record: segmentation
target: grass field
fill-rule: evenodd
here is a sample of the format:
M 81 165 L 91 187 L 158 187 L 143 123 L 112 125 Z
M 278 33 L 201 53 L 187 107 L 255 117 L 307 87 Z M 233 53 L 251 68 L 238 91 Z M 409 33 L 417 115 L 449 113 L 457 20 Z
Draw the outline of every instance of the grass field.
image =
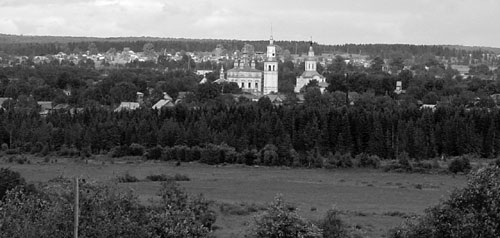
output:
M 216 201 L 216 208 L 223 204 L 256 204 L 262 206 L 272 201 L 278 193 L 283 195 L 284 199 L 298 207 L 299 214 L 308 219 L 315 220 L 322 218 L 328 209 L 335 208 L 342 211 L 342 219 L 365 237 L 384 237 L 389 229 L 401 223 L 405 216 L 423 213 L 424 209 L 438 203 L 441 198 L 446 198 L 454 188 L 463 187 L 466 181 L 466 176 L 387 173 L 377 170 L 348 169 L 340 170 L 278 168 L 270 167 L 252 167 L 239 165 L 221 166 L 212 166 L 195 163 L 189 164 L 185 163 L 180 166 L 164 162 L 146 162 L 134 160 L 120 160 L 112 162 L 108 159 L 100 159 L 87 163 L 58 158 L 56 163 L 54 158 L 48 163 L 40 159 L 31 159 L 31 164 L 23 164 L 0 162 L 0 167 L 8 167 L 21 173 L 29 182 L 42 182 L 58 176 L 69 177 L 77 176 L 96 181 L 116 181 L 117 177 L 127 173 L 143 181 L 147 175 L 158 174 L 174 175 L 179 174 L 187 175 L 191 180 L 179 183 L 189 192 L 195 194 L 203 193 L 206 198 Z M 242 237 L 250 228 L 258 212 L 245 215 L 233 215 L 223 214 L 217 209 L 218 213 L 216 225 L 220 228 L 214 233 L 218 237 Z M 122 183 L 118 185 L 125 189 L 133 189 L 141 201 L 145 202 L 154 197 L 161 186 L 160 182 L 141 181 L 136 183 Z

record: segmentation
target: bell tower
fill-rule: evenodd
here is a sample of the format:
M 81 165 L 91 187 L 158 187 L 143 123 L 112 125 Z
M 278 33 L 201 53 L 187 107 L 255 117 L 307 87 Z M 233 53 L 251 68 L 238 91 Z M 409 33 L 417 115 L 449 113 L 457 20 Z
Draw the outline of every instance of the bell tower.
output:
M 264 61 L 264 65 L 263 94 L 265 95 L 270 93 L 273 92 L 277 93 L 278 91 L 278 64 L 276 52 L 276 46 L 274 45 L 274 41 L 271 33 L 270 41 L 269 45 L 267 47 L 267 51 L 266 60 Z
M 313 43 L 314 42 L 310 41 L 310 45 L 309 49 L 308 56 L 305 62 L 305 71 L 316 71 L 316 60 L 313 48 Z

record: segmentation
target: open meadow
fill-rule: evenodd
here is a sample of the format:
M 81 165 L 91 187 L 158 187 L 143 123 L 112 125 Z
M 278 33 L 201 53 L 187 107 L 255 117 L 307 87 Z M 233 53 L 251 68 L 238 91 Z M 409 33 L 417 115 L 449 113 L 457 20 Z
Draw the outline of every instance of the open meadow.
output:
M 463 187 L 466 182 L 466 176 L 462 175 L 413 174 L 401 173 L 388 173 L 373 169 L 340 169 L 336 170 L 316 169 L 296 169 L 280 167 L 253 167 L 240 165 L 214 166 L 196 163 L 184 163 L 177 167 L 174 163 L 144 161 L 136 159 L 113 160 L 103 157 L 95 160 L 74 162 L 75 159 L 54 158 L 49 161 L 38 158 L 30 158 L 30 163 L 8 163 L 5 158 L 0 160 L 0 167 L 6 167 L 19 172 L 30 182 L 43 182 L 58 176 L 69 177 L 79 176 L 91 181 L 110 182 L 117 182 L 117 178 L 126 174 L 137 177 L 140 181 L 133 183 L 118 183 L 121 188 L 134 190 L 139 199 L 145 203 L 156 197 L 156 193 L 161 186 L 161 182 L 153 182 L 146 180 L 146 176 L 162 174 L 171 175 L 179 174 L 187 176 L 190 180 L 179 182 L 189 193 L 196 194 L 202 193 L 207 198 L 216 202 L 214 207 L 217 212 L 217 218 L 215 236 L 220 237 L 242 237 L 251 228 L 255 216 L 259 214 L 259 209 L 240 213 L 227 211 L 227 207 L 264 207 L 278 194 L 282 194 L 283 198 L 297 207 L 300 215 L 311 220 L 321 219 L 328 209 L 335 208 L 341 211 L 343 220 L 364 237 L 384 237 L 388 230 L 400 224 L 405 218 L 417 214 L 422 214 L 425 209 L 438 203 L 440 199 L 448 196 L 453 189 Z

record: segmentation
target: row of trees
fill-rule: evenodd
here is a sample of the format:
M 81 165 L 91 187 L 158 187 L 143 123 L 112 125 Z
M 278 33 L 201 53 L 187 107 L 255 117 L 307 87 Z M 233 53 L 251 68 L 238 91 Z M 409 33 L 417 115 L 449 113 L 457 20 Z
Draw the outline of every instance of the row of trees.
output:
M 14 110 L 0 113 L 0 140 L 13 148 L 33 147 L 40 148 L 46 147 L 48 151 L 59 150 L 63 148 L 74 147 L 80 150 L 86 149 L 96 153 L 108 151 L 117 146 L 130 145 L 134 143 L 150 148 L 157 146 L 168 147 L 179 145 L 204 147 L 208 144 L 225 144 L 240 152 L 247 150 L 260 150 L 268 146 L 277 156 L 277 161 L 293 161 L 294 153 L 304 153 L 315 150 L 322 155 L 338 152 L 356 155 L 362 153 L 376 155 L 382 158 L 393 158 L 404 151 L 414 158 L 425 159 L 443 155 L 453 156 L 474 153 L 486 157 L 498 156 L 500 149 L 500 111 L 496 109 L 468 109 L 456 107 L 441 107 L 434 111 L 388 104 L 372 104 L 363 106 L 341 107 L 333 107 L 320 103 L 278 107 L 273 106 L 268 98 L 262 98 L 258 103 L 246 102 L 229 106 L 225 104 L 213 104 L 198 108 L 189 108 L 183 105 L 159 111 L 148 109 L 117 113 L 101 109 L 87 109 L 83 112 L 72 115 L 68 113 L 53 113 L 42 119 L 38 113 L 19 112 Z

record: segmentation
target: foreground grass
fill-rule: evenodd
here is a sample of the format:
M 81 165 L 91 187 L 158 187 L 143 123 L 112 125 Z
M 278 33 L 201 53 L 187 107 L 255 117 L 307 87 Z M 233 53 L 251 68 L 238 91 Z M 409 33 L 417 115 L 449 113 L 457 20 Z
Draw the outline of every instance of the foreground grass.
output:
M 341 211 L 344 220 L 365 237 L 383 237 L 389 229 L 398 225 L 407 217 L 417 214 L 422 214 L 425 208 L 435 204 L 442 198 L 446 197 L 455 188 L 465 186 L 466 176 L 418 174 L 384 173 L 379 170 L 363 169 L 349 169 L 339 170 L 251 167 L 238 165 L 224 166 L 211 166 L 195 163 L 178 166 L 172 163 L 145 162 L 134 159 L 112 161 L 107 158 L 100 158 L 86 162 L 76 162 L 72 159 L 57 158 L 57 163 L 54 158 L 48 163 L 42 159 L 32 159 L 30 164 L 22 164 L 8 163 L 0 158 L 0 167 L 7 167 L 20 172 L 29 182 L 43 182 L 58 176 L 68 177 L 79 176 L 90 180 L 107 181 L 116 181 L 117 177 L 127 174 L 137 177 L 141 182 L 119 184 L 124 189 L 133 189 L 142 201 L 146 203 L 154 198 L 162 183 L 145 180 L 147 176 L 158 174 L 174 175 L 179 174 L 186 175 L 191 180 L 180 182 L 187 191 L 194 194 L 202 193 L 208 198 L 220 204 L 254 204 L 261 205 L 271 202 L 277 193 L 281 193 L 286 200 L 297 206 L 300 215 L 310 220 L 318 220 L 324 216 L 327 210 L 333 207 Z M 216 226 L 220 227 L 214 234 L 218 237 L 241 237 L 251 226 L 255 216 L 259 211 L 239 214 L 219 211 Z

